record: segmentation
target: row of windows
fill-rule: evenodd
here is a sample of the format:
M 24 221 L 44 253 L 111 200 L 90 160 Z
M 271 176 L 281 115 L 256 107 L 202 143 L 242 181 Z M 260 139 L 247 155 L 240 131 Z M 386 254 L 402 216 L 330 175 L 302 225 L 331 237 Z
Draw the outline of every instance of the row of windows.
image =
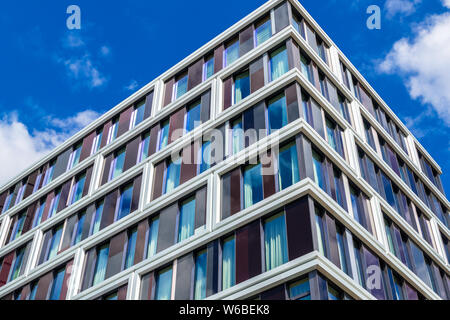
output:
M 395 152 L 384 139 L 380 138 L 375 130 L 368 122 L 364 120 L 364 124 L 366 136 L 366 139 L 375 152 L 377 149 L 376 145 L 379 145 L 383 160 L 391 167 L 394 171 L 411 189 L 437 216 L 447 227 L 448 223 L 445 212 L 444 205 L 440 203 L 436 196 L 425 186 L 421 180 L 399 156 Z
M 120 233 L 109 240 L 87 251 L 87 260 L 84 273 L 83 282 L 83 290 L 89 287 L 97 284 L 119 272 L 128 268 L 144 260 L 149 258 L 175 244 L 183 241 L 193 236 L 196 230 L 203 228 L 205 223 L 206 211 L 206 187 L 200 189 L 190 196 L 184 198 L 152 215 L 129 229 Z
M 398 258 L 412 271 L 441 297 L 445 300 L 449 298 L 450 293 L 449 288 L 448 275 L 442 270 L 412 241 L 406 235 L 398 226 L 385 216 L 384 218 L 385 230 L 390 251 Z
M 367 109 L 383 127 L 386 131 L 397 143 L 403 150 L 407 154 L 409 154 L 406 141 L 406 136 L 403 132 L 386 113 L 367 92 L 351 73 L 345 65 L 341 61 L 340 63 L 344 84 L 348 87 L 346 88 L 352 89 L 356 97 Z M 443 187 L 437 170 L 435 170 L 416 147 L 419 157 L 420 164 L 422 171 L 439 190 L 444 193 Z M 367 122 L 365 121 L 366 133 L 367 135 Z M 375 143 L 369 138 L 369 143 Z
M 34 280 L 30 283 L 1 298 L 1 300 L 65 300 L 67 295 L 68 286 L 72 270 L 73 261 L 68 261 L 65 265 L 61 266 Z
M 31 247 L 31 241 L 11 252 L 0 258 L 0 287 L 14 280 L 20 276 L 24 274 L 25 269 L 28 259 Z
M 75 203 L 88 194 L 91 176 L 92 174 L 92 167 L 89 168 L 65 182 L 62 186 L 57 188 L 41 199 L 32 204 L 21 212 L 11 217 L 10 225 L 5 244 L 8 244 L 37 226 L 41 223 L 53 217 L 59 212 Z
M 91 133 L 69 148 L 26 178 L 22 181 L 0 195 L 0 211 L 3 213 L 16 205 L 21 201 L 45 186 L 64 173 L 72 169 L 85 159 L 96 153 L 105 146 L 127 131 L 132 129 L 145 119 L 149 117 L 151 113 L 153 95 L 153 91 L 144 98 L 133 104 L 128 108 Z
M 315 206 L 315 222 L 318 239 L 318 251 L 329 259 L 344 272 L 351 277 L 378 299 L 387 300 L 415 300 L 423 298 L 416 290 L 404 280 L 383 261 L 377 257 L 374 253 L 363 244 L 348 230 L 330 215 L 318 206 Z M 372 276 L 375 274 L 380 277 L 376 280 L 379 285 L 374 285 Z
M 389 179 L 386 175 L 359 147 L 359 160 L 362 176 L 402 217 L 417 231 L 422 234 L 425 233 L 419 229 L 416 218 L 418 210 L 406 195 L 400 190 L 396 184 Z M 434 195 L 425 187 L 419 179 L 415 180 L 419 196 L 424 202 L 436 215 L 447 227 L 449 217 L 446 208 L 444 208 Z

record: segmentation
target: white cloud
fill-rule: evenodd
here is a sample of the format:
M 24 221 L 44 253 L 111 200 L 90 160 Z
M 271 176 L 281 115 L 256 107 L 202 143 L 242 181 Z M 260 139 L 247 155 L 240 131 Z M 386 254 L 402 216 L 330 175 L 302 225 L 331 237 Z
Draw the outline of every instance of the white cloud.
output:
M 53 149 L 59 145 L 76 132 L 98 117 L 99 114 L 91 110 L 86 110 L 66 119 L 49 119 L 52 126 L 42 131 L 37 130 L 31 131 L 25 124 L 20 121 L 16 112 L 9 113 L 0 118 L 0 186 L 24 170 L 43 157 Z
M 387 14 L 390 18 L 396 15 L 401 15 L 405 16 L 410 15 L 416 11 L 417 7 L 421 2 L 423 0 L 386 0 L 385 7 L 386 12 L 387 10 Z
M 450 13 L 444 13 L 444 14 L 432 16 L 417 26 L 412 37 L 398 40 L 379 66 L 379 70 L 386 73 L 397 74 L 402 76 L 407 87 L 410 95 L 414 99 L 420 99 L 423 103 L 431 105 L 447 126 L 450 126 L 450 25 Z
M 71 33 L 67 33 L 65 37 L 62 39 L 63 45 L 64 47 L 69 48 L 77 48 L 82 47 L 86 44 L 85 43 L 80 35 L 70 32 Z
M 443 5 L 448 8 L 450 8 L 450 0 L 442 0 Z
M 100 49 L 100 55 L 104 57 L 106 57 L 110 56 L 111 52 L 111 49 L 107 46 L 102 46 Z
M 105 85 L 107 81 L 106 77 L 102 75 L 91 59 L 89 54 L 85 54 L 85 55 L 81 57 L 71 58 L 65 60 L 59 59 L 65 65 L 68 76 L 74 80 L 82 81 L 90 88 L 96 88 Z
M 138 82 L 136 80 L 132 80 L 129 85 L 125 86 L 124 89 L 128 91 L 132 91 L 136 89 L 138 86 Z

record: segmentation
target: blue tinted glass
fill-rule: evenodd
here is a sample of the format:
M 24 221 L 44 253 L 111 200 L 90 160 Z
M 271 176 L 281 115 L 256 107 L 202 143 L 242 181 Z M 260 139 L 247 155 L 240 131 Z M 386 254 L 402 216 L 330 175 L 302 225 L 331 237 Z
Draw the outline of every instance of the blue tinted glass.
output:
M 97 205 L 95 213 L 94 221 L 91 233 L 91 235 L 94 234 L 99 231 L 100 227 L 101 220 L 102 216 L 103 208 L 103 202 L 98 205 Z
M 250 82 L 249 73 L 250 72 L 246 71 L 242 73 L 235 77 L 234 84 L 234 91 L 235 103 L 237 103 L 246 97 L 250 94 Z
M 297 149 L 295 144 L 291 144 L 286 147 L 281 149 L 279 155 L 279 177 L 280 189 L 282 190 L 298 182 L 299 180 L 298 158 L 297 153 Z
M 210 141 L 207 141 L 203 143 L 202 148 L 202 157 L 200 167 L 200 173 L 201 173 L 209 169 L 211 164 L 211 145 Z
M 199 101 L 189 108 L 187 115 L 186 131 L 188 132 L 192 130 L 197 126 L 200 124 L 201 109 L 201 105 L 200 101 Z
M 270 57 L 270 61 L 271 79 L 273 81 L 277 79 L 287 72 L 289 68 L 288 67 L 288 58 L 286 48 L 287 47 L 283 46 L 272 53 Z
M 381 175 L 382 177 L 383 185 L 386 197 L 386 201 L 394 208 L 396 208 L 396 202 L 394 198 L 395 197 L 393 192 L 391 183 L 389 179 L 382 173 Z
M 224 290 L 231 287 L 235 284 L 235 239 L 233 236 L 232 238 L 225 240 L 223 245 L 222 252 L 222 289 Z
M 287 113 L 286 100 L 284 95 L 275 98 L 270 101 L 269 100 L 268 111 L 269 122 L 270 134 L 275 130 L 281 129 L 283 127 L 288 124 L 287 117 Z
M 125 149 L 121 149 L 114 160 L 114 165 L 112 169 L 111 175 L 111 179 L 113 179 L 118 176 L 123 172 L 124 163 L 126 154 Z
M 322 160 L 320 156 L 314 151 L 313 152 L 313 160 L 314 178 L 316 183 L 323 189 L 324 187 L 322 172 Z
M 167 121 L 162 124 L 162 126 L 160 132 L 159 150 L 162 150 L 168 144 L 169 132 L 169 121 Z
M 166 171 L 166 175 L 165 194 L 170 192 L 174 189 L 179 185 L 180 175 L 180 169 L 181 165 L 182 164 L 178 163 L 171 162 L 168 167 Z
M 108 245 L 104 245 L 98 250 L 96 265 L 94 274 L 93 285 L 95 285 L 99 283 L 104 280 L 106 273 L 107 262 L 108 262 L 109 247 Z
M 310 300 L 310 290 L 309 279 L 305 278 L 295 283 L 290 286 L 290 297 L 291 299 Z
M 263 198 L 262 178 L 261 171 L 261 165 L 259 164 L 247 168 L 244 173 L 244 207 L 247 208 L 252 205 L 262 200 Z
M 182 203 L 180 214 L 179 223 L 178 238 L 178 242 L 182 241 L 189 238 L 194 234 L 195 222 L 195 200 L 196 199 L 192 198 Z
M 82 198 L 84 186 L 86 178 L 86 177 L 84 174 L 78 181 L 74 190 L 72 201 L 71 203 L 73 204 L 74 203 Z
M 115 220 L 119 220 L 122 218 L 126 216 L 130 213 L 132 199 L 133 187 L 131 184 L 130 186 L 125 189 L 122 193 L 120 197 L 119 207 L 118 212 L 117 219 Z
M 214 73 L 214 58 L 211 58 L 211 59 L 206 62 L 205 61 L 204 72 L 204 79 L 202 80 L 206 80 L 211 77 Z
M 244 132 L 242 126 L 242 120 L 240 119 L 233 123 L 232 130 L 232 148 L 233 154 L 237 153 L 244 148 Z
M 63 229 L 63 225 L 61 225 L 54 231 L 51 242 L 48 254 L 47 260 L 49 260 L 53 258 L 58 252 L 59 247 L 61 239 Z
M 195 271 L 194 294 L 194 299 L 196 300 L 200 300 L 205 298 L 206 296 L 206 266 L 207 256 L 206 251 L 203 251 L 203 252 L 197 255 L 195 263 Z
M 264 228 L 265 261 L 267 271 L 275 268 L 287 262 L 288 260 L 287 246 L 286 229 L 285 217 L 284 214 L 279 214 L 265 221 Z
M 187 75 L 185 76 L 179 80 L 178 81 L 176 85 L 176 98 L 178 98 L 185 94 L 187 91 L 188 77 Z
M 156 287 L 155 300 L 169 300 L 171 299 L 172 279 L 172 270 L 173 269 L 169 268 L 160 272 L 157 276 L 157 282 Z
M 77 224 L 75 237 L 74 239 L 74 243 L 72 244 L 76 244 L 81 241 L 82 237 L 83 229 L 84 222 L 86 217 L 86 214 L 85 213 L 80 216 Z
M 159 225 L 159 218 L 156 218 L 152 221 L 149 232 L 148 241 L 147 258 L 151 257 L 156 254 L 157 245 L 157 241 Z
M 137 229 L 134 229 L 129 236 L 128 240 L 127 247 L 126 259 L 124 269 L 126 269 L 130 267 L 134 264 L 134 260 L 136 245 L 137 233 Z
M 140 150 L 139 161 L 137 162 L 140 162 L 144 160 L 148 157 L 149 151 L 150 134 L 148 133 L 144 136 L 143 141 L 141 141 Z
M 272 21 L 268 20 L 262 24 L 258 27 L 257 27 L 255 31 L 256 35 L 256 44 L 257 46 L 270 39 L 271 35 L 271 22 Z
M 231 64 L 239 58 L 239 42 L 238 40 L 226 48 L 225 53 L 225 66 L 227 66 Z
M 136 116 L 134 126 L 136 126 L 143 121 L 144 117 L 145 109 L 145 101 L 142 101 L 138 107 L 137 106 L 136 112 Z
M 58 300 L 60 299 L 61 291 L 64 279 L 65 271 L 65 269 L 61 269 L 63 270 L 58 271 L 53 281 L 52 287 L 50 295 L 49 300 Z

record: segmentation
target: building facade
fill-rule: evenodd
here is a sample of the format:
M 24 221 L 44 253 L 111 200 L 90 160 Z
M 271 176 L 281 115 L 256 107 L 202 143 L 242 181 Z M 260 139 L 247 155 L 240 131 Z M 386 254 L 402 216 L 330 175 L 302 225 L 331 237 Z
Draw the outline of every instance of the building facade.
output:
M 389 300 L 450 299 L 449 204 L 440 181 L 441 169 L 417 140 L 305 10 L 297 0 L 271 0 L 115 107 L 0 189 L 0 300 L 56 299 L 63 300 L 106 299 L 110 300 L 195 299 L 383 299 Z

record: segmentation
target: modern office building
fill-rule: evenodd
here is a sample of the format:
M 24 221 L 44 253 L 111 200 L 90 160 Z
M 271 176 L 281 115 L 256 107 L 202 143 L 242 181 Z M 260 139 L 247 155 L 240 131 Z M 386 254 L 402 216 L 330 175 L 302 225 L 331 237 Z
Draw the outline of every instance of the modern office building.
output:
M 0 299 L 117 299 L 121 300 L 178 299 L 450 299 L 449 204 L 440 181 L 441 169 L 417 140 L 301 5 L 297 0 L 271 0 L 122 102 L 0 189 Z

